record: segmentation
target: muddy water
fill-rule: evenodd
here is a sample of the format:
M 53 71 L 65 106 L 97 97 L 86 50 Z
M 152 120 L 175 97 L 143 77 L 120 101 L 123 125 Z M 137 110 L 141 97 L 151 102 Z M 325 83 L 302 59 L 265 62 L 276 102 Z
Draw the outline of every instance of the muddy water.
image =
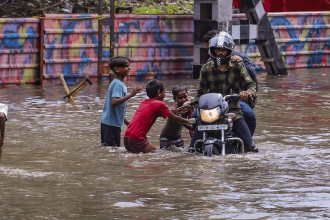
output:
M 0 219 L 312 219 L 330 219 L 330 196 L 329 169 L 330 165 L 329 136 L 330 83 L 327 69 L 301 69 L 290 72 L 288 76 L 268 76 L 264 72 L 258 75 L 260 90 L 256 112 L 258 124 L 254 139 L 260 150 L 258 154 L 232 155 L 208 158 L 184 152 L 165 152 L 160 150 L 153 154 L 137 155 L 127 153 L 123 147 L 114 149 L 100 146 L 100 118 L 109 83 L 95 84 L 87 87 L 76 96 L 74 105 L 62 99 L 64 93 L 62 87 L 47 85 L 43 88 L 31 85 L 15 86 L 1 86 L 0 93 L 1 101 L 9 105 L 9 120 L 6 125 L 6 138 L 0 168 Z M 180 83 L 186 84 L 191 95 L 195 96 L 197 80 L 164 80 L 168 89 L 165 102 L 169 105 L 174 104 L 169 89 Z M 151 142 L 158 145 L 158 136 L 166 120 L 160 118 L 148 134 Z M 127 116 L 131 118 L 140 102 L 147 97 L 142 93 L 129 100 Z M 136 84 L 145 86 L 145 82 L 131 82 L 127 82 L 130 91 Z M 189 140 L 188 133 L 184 130 L 184 138 L 187 144 Z

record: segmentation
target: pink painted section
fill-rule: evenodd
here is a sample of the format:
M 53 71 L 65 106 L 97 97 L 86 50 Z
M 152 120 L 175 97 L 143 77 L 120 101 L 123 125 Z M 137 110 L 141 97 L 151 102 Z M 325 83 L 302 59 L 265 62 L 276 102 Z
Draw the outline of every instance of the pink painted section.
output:
M 43 74 L 45 79 L 57 78 L 59 74 L 63 74 L 69 84 L 78 81 L 77 77 L 83 77 L 84 75 L 97 76 L 98 64 L 98 22 L 97 15 L 80 15 L 65 15 L 47 14 L 46 16 L 44 28 L 44 55 L 43 59 L 44 63 L 43 70 Z M 109 61 L 110 53 L 109 43 L 105 44 L 106 40 L 110 41 L 107 37 L 103 37 L 103 61 Z M 109 15 L 104 15 L 108 18 L 109 18 Z
M 131 57 L 133 61 L 131 65 L 131 75 L 135 75 L 137 80 L 146 76 L 179 75 L 192 74 L 193 46 L 193 35 L 194 31 L 193 20 L 193 16 L 189 15 L 133 15 L 117 14 L 115 22 L 115 56 L 126 56 Z
M 40 20 L 35 18 L 5 18 L 0 20 L 0 84 L 19 83 L 34 83 L 38 79 L 39 69 L 39 41 L 39 35 L 40 31 L 39 26 Z

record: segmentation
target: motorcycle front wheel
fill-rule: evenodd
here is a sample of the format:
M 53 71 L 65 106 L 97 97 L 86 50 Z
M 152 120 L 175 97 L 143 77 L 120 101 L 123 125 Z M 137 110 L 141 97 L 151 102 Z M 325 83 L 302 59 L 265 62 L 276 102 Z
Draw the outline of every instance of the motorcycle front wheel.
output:
M 213 145 L 205 145 L 204 148 L 204 155 L 207 156 L 212 157 Z
M 204 148 L 204 155 L 207 156 L 212 157 L 212 153 L 214 155 L 218 155 L 216 156 L 220 155 L 218 148 L 214 145 L 212 144 L 208 144 L 210 145 L 205 145 Z

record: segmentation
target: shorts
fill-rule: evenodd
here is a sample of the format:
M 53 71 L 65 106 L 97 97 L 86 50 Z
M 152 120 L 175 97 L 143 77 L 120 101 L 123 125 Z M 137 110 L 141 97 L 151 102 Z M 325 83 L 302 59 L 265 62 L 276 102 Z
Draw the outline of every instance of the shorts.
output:
M 160 139 L 160 149 L 166 149 L 172 147 L 182 148 L 184 147 L 184 143 L 182 137 L 180 137 L 174 140 L 166 138 L 167 137 L 161 136 Z
M 101 123 L 101 144 L 105 146 L 115 146 L 120 147 L 120 137 L 121 129 L 122 128 L 118 127 L 111 126 L 104 124 Z
M 146 140 L 138 139 L 132 139 L 125 137 L 124 138 L 124 144 L 127 151 L 130 151 L 137 154 L 144 151 L 145 148 L 151 143 Z

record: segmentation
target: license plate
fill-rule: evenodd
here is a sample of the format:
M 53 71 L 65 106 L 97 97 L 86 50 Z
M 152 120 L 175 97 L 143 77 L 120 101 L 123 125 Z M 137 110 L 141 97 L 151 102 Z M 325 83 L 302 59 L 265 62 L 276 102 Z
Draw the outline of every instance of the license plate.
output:
M 198 130 L 200 131 L 213 130 L 226 130 L 228 129 L 228 125 L 226 124 L 222 124 L 218 125 L 204 125 L 198 126 Z

